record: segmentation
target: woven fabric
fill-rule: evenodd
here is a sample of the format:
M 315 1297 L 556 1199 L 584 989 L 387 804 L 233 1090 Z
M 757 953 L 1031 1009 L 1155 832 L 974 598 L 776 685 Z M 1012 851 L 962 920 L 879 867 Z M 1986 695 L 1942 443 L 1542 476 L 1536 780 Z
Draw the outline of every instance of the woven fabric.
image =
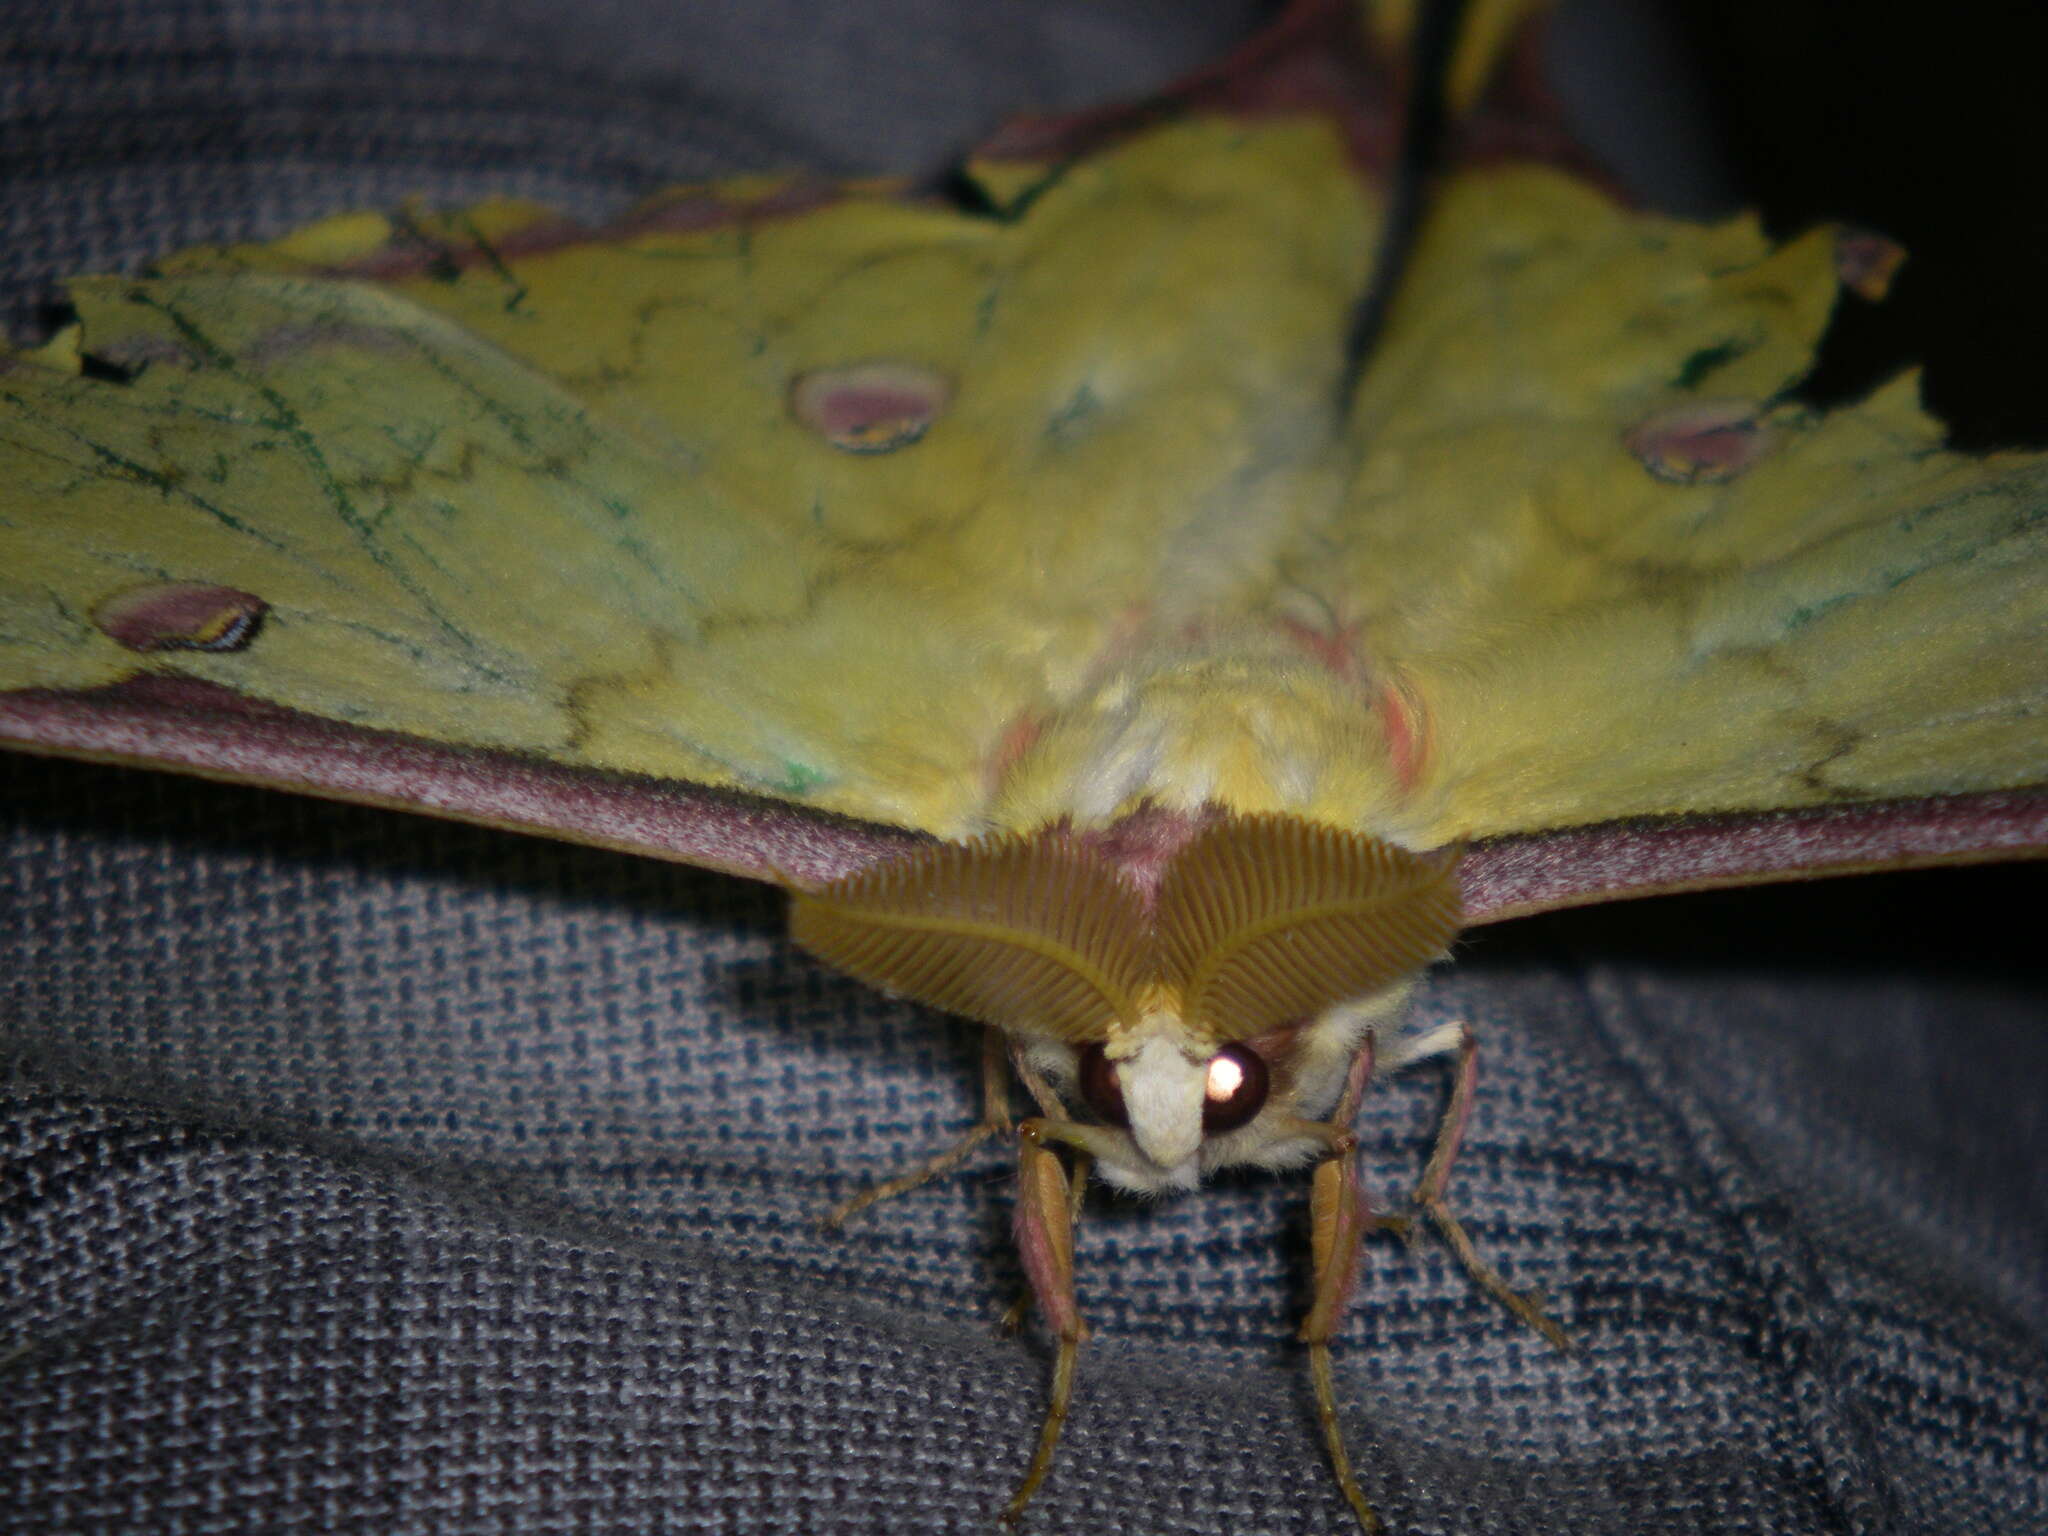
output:
M 968 1031 L 835 978 L 789 950 L 772 892 L 706 874 L 381 813 L 96 767 L 6 757 L 0 775 L 0 1532 L 984 1531 L 1030 1453 L 1050 1362 L 1042 1338 L 998 1339 L 992 1324 L 1019 1288 L 1001 1151 L 826 1238 L 810 1220 L 834 1199 L 942 1144 L 975 1115 L 977 1044 Z M 1420 1000 L 1422 1020 L 1470 1019 L 1486 1041 L 1481 1094 L 1455 1190 L 1476 1238 L 1517 1283 L 1541 1285 L 1581 1348 L 1561 1358 L 1477 1295 L 1439 1248 L 1376 1241 L 1337 1367 L 1355 1462 L 1397 1535 L 2048 1531 L 2048 1131 L 2039 870 L 2003 869 L 1887 877 L 1560 915 L 1477 935 Z M 4 260 L 18 316 L 54 271 L 126 262 L 197 237 L 269 233 L 338 206 L 519 191 L 592 215 L 674 177 L 785 162 L 842 170 L 925 163 L 1012 105 L 1126 92 L 1215 52 L 1248 18 L 1218 6 L 1196 24 L 1144 4 L 804 6 L 109 2 L 93 8 L 0 4 Z M 1349 1526 L 1318 1446 L 1295 1324 L 1306 1301 L 1306 1179 L 1240 1177 L 1171 1203 L 1098 1202 L 1079 1232 L 1080 1299 L 1094 1326 L 1065 1447 L 1027 1527 L 1043 1533 L 1334 1532 Z M 1377 1087 L 1359 1128 L 1372 1187 L 1392 1198 L 1420 1171 L 1445 1080 L 1429 1067 Z

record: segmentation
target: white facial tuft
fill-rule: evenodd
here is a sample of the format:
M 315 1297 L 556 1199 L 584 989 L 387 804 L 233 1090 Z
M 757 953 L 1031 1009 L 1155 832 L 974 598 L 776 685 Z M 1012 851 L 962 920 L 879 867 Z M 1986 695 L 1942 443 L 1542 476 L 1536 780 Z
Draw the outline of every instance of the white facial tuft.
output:
M 1116 1064 L 1131 1134 L 1141 1151 L 1159 1167 L 1171 1169 L 1195 1157 L 1203 1144 L 1202 1114 L 1208 1079 L 1208 1063 L 1191 1061 L 1171 1039 L 1160 1033 L 1145 1038 L 1132 1056 Z

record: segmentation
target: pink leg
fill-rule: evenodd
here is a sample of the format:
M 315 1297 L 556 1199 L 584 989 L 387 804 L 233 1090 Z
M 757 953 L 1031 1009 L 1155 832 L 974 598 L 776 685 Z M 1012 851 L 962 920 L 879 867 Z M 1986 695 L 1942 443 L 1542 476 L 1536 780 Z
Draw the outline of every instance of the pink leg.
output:
M 1071 1123 L 1064 1106 L 1049 1084 L 1040 1076 L 1021 1052 L 1012 1051 L 1011 1057 L 1012 1068 L 1040 1108 L 1045 1121 L 1055 1125 Z M 1093 1159 L 1086 1147 L 1070 1142 L 1071 1167 L 1066 1219 L 1070 1228 L 1078 1223 L 1092 1166 Z M 1032 1285 L 1028 1285 L 1007 1310 L 998 1324 L 999 1332 L 1009 1335 L 1020 1328 L 1033 1303 L 1034 1295 Z M 1041 1128 L 1041 1134 L 1058 1134 Z
M 1018 1248 L 1035 1301 L 1058 1343 L 1050 1397 L 1037 1446 L 1023 1479 L 1001 1513 L 1002 1521 L 1016 1523 L 1049 1471 L 1069 1409 L 1079 1349 L 1088 1331 L 1079 1313 L 1074 1291 L 1070 1185 L 1058 1155 L 1048 1144 L 1056 1124 L 1032 1118 L 1019 1127 L 1020 1185 L 1014 1225 Z
M 1311 1233 L 1314 1273 L 1313 1305 L 1297 1336 L 1308 1345 L 1318 1419 L 1338 1484 L 1366 1536 L 1379 1536 L 1385 1528 L 1355 1479 L 1345 1447 L 1337 1408 L 1330 1345 L 1349 1307 L 1359 1274 L 1364 1238 L 1380 1224 L 1357 1173 L 1355 1155 L 1356 1140 L 1349 1129 L 1373 1066 L 1373 1047 L 1369 1037 L 1353 1063 L 1342 1100 L 1326 1125 L 1331 1134 L 1331 1154 L 1316 1166 L 1311 1191 Z

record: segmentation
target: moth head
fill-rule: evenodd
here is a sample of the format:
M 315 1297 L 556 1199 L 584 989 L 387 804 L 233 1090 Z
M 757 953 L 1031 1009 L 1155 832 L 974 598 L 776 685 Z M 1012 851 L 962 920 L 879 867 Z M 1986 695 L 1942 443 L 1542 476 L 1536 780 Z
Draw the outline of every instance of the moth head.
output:
M 1443 954 L 1460 921 L 1455 855 L 1417 855 L 1378 839 L 1286 815 L 1219 816 L 1202 823 L 1163 864 L 1135 872 L 1102 850 L 1116 845 L 1059 829 L 933 847 L 795 897 L 792 934 L 821 959 L 885 989 L 1002 1028 L 1026 1063 L 1051 1082 L 1084 1126 L 1076 1134 L 1114 1182 L 1143 1191 L 1190 1186 L 1208 1169 L 1242 1161 L 1278 1166 L 1315 1150 L 1298 1119 L 1328 1109 L 1364 1027 L 1397 1006 L 1421 968 Z
M 1227 1134 L 1250 1122 L 1265 1107 L 1273 1079 L 1264 1055 L 1252 1046 L 1228 1042 L 1206 1059 L 1193 1064 L 1199 1083 L 1198 1111 L 1200 1136 L 1205 1139 Z M 1093 1041 L 1078 1051 L 1074 1073 L 1076 1089 L 1084 1107 L 1105 1125 L 1127 1129 L 1132 1125 L 1131 1110 L 1124 1096 L 1124 1069 L 1111 1059 L 1105 1046 Z M 1142 1086 L 1145 1070 L 1132 1063 L 1132 1079 Z M 1177 1078 L 1186 1075 L 1179 1062 L 1168 1062 L 1168 1069 Z
M 1093 1041 L 1078 1051 L 1073 1074 L 1075 1091 L 1085 1109 L 1102 1125 L 1128 1133 L 1137 1151 L 1154 1166 L 1170 1174 L 1198 1156 L 1204 1143 L 1248 1125 L 1266 1105 L 1273 1077 L 1263 1057 L 1247 1045 L 1226 1042 L 1204 1058 L 1190 1055 L 1169 1037 L 1153 1035 L 1121 1063 L 1111 1059 L 1105 1045 Z

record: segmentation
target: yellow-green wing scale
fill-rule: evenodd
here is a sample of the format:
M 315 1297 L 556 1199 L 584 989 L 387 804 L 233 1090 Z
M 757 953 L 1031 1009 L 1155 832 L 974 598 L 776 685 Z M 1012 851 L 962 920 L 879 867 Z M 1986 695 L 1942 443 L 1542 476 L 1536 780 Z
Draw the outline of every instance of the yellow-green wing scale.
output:
M 977 826 L 1004 733 L 1061 695 L 1154 590 L 1162 564 L 1234 505 L 1246 484 L 1293 472 L 1273 442 L 1309 430 L 1335 368 L 1325 324 L 1362 282 L 1372 229 L 1365 191 L 1322 126 L 1202 120 L 1143 137 L 1054 178 L 1012 223 L 856 192 L 804 212 L 555 248 L 375 281 L 343 274 L 389 232 L 358 218 L 278 252 L 191 254 L 160 278 L 79 283 L 82 347 L 135 370 L 126 383 L 16 361 L 0 378 L 4 404 L 0 687 L 80 690 L 166 667 L 310 714 L 465 747 L 508 749 L 571 765 L 728 787 L 953 835 Z M 807 373 L 883 359 L 943 377 L 951 400 L 919 442 L 893 453 L 850 454 L 793 415 L 789 391 Z M 141 660 L 94 629 L 90 614 L 127 583 L 221 582 L 272 605 L 260 639 L 242 652 Z M 449 238 L 488 228 L 510 245 L 508 207 L 445 225 Z
M 1474 174 L 1451 188 L 1417 259 L 1402 321 L 1366 384 L 1357 425 L 1373 448 L 1345 506 L 1325 588 L 1360 616 L 1365 651 L 1386 656 L 1424 706 L 1436 747 L 1418 780 L 1408 835 L 1423 845 L 1629 816 L 1733 811 L 2008 788 L 2048 777 L 2048 457 L 2025 452 L 1974 457 L 1944 450 L 1942 425 L 1919 408 L 1915 377 L 1899 376 L 1864 402 L 1823 414 L 1783 400 L 1807 369 L 1838 292 L 1838 234 L 1821 229 L 1774 251 L 1748 219 L 1706 229 L 1616 211 L 1588 189 L 1542 172 Z

